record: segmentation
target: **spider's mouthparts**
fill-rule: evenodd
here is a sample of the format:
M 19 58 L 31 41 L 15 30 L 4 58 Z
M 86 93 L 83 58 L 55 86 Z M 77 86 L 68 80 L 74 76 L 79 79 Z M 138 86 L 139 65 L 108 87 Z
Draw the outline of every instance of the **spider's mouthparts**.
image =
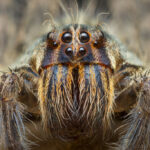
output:
M 111 102 L 109 102 L 112 97 L 113 90 L 112 79 L 112 74 L 111 70 L 101 65 L 97 64 L 84 64 L 80 63 L 76 68 L 71 65 L 61 65 L 63 64 L 48 66 L 41 74 L 41 78 L 39 84 L 39 93 L 41 109 L 42 114 L 45 121 L 47 125 L 51 124 L 50 126 L 56 126 L 62 130 L 62 126 L 66 130 L 71 130 L 78 127 L 85 130 L 89 128 L 88 125 L 92 126 L 96 122 L 101 124 L 102 120 L 106 115 L 107 112 L 109 112 L 109 106 Z

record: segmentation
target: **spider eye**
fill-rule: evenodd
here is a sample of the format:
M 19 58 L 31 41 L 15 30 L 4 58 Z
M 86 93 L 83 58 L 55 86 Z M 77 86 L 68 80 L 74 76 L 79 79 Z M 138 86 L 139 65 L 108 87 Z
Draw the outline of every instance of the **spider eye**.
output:
M 67 33 L 64 33 L 62 37 L 62 41 L 65 43 L 70 43 L 72 40 L 72 34 L 69 32 L 65 32 Z
M 86 32 L 81 32 L 79 38 L 82 43 L 84 43 L 88 42 L 90 38 L 88 33 Z
M 106 46 L 105 45 L 106 40 L 104 36 L 104 33 L 103 32 L 99 32 L 99 34 L 97 40 L 93 43 L 94 47 L 99 48 Z
M 58 43 L 53 39 L 54 37 L 54 33 L 53 32 L 49 32 L 47 35 L 47 46 L 50 48 L 57 48 L 58 47 Z

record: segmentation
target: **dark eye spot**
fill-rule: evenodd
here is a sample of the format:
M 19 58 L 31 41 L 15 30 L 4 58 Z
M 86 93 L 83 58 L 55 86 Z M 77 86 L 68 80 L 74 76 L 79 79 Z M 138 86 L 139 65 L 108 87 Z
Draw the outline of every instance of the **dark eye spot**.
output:
M 105 47 L 106 41 L 105 37 L 104 36 L 103 32 L 102 31 L 99 35 L 98 39 L 93 43 L 93 46 L 97 48 L 100 48 Z
M 79 53 L 79 56 L 84 56 L 86 53 L 86 49 L 84 47 L 80 47 L 79 51 L 78 55 Z
M 72 57 L 73 55 L 73 51 L 71 47 L 70 47 L 66 49 L 65 52 L 67 56 Z
M 79 38 L 82 43 L 84 43 L 88 42 L 90 38 L 88 33 L 86 32 L 81 32 Z
M 54 49 L 58 47 L 58 43 L 55 41 L 54 37 L 54 33 L 53 32 L 49 32 L 47 35 L 47 47 L 49 48 L 53 48 Z
M 94 42 L 94 47 L 98 47 L 99 42 L 97 41 Z
M 57 42 L 53 41 L 53 47 L 55 48 L 59 47 L 58 46 Z
M 69 32 L 65 32 L 67 33 L 64 33 L 62 37 L 62 41 L 65 43 L 70 43 L 72 40 L 72 34 Z

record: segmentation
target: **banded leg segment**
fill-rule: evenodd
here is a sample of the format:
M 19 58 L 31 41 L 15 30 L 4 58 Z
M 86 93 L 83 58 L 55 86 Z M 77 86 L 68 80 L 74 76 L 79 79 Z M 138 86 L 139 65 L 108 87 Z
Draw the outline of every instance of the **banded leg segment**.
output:
M 119 149 L 124 150 L 149 150 L 150 148 L 150 73 L 146 72 L 144 73 L 139 73 L 139 76 L 135 76 L 135 83 L 138 91 L 137 92 L 137 103 L 132 111 L 130 112 L 129 117 L 125 122 L 125 124 L 127 124 L 126 128 L 126 132 L 124 136 L 122 136 L 120 145 Z
M 8 74 L 4 74 L 0 76 L 0 149 L 3 150 L 22 150 L 27 149 L 25 142 L 25 129 L 23 123 L 23 105 L 17 101 L 17 99 L 22 87 L 22 84 L 20 80 L 16 74 L 12 73 Z

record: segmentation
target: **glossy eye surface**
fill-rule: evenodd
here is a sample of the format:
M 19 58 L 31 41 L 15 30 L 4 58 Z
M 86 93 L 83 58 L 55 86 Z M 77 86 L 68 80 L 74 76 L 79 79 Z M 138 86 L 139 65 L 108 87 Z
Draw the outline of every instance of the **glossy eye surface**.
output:
M 47 35 L 47 44 L 48 48 L 54 48 L 54 49 L 58 47 L 58 43 L 53 39 L 54 37 L 54 33 L 53 32 L 49 32 Z
M 100 48 L 105 46 L 106 39 L 105 41 L 104 33 L 103 32 L 99 32 L 98 37 L 98 38 L 93 44 L 94 47 L 99 48 Z
M 80 56 L 84 56 L 86 53 L 86 49 L 84 47 L 80 47 L 79 50 L 78 56 L 79 55 Z
M 72 40 L 72 34 L 69 32 L 65 32 L 67 33 L 64 33 L 62 37 L 62 41 L 65 43 L 70 43 Z
M 73 55 L 73 51 L 71 47 L 70 47 L 66 49 L 65 52 L 67 56 L 72 57 Z
M 79 38 L 82 43 L 84 43 L 88 42 L 90 38 L 88 33 L 86 32 L 81 32 Z

